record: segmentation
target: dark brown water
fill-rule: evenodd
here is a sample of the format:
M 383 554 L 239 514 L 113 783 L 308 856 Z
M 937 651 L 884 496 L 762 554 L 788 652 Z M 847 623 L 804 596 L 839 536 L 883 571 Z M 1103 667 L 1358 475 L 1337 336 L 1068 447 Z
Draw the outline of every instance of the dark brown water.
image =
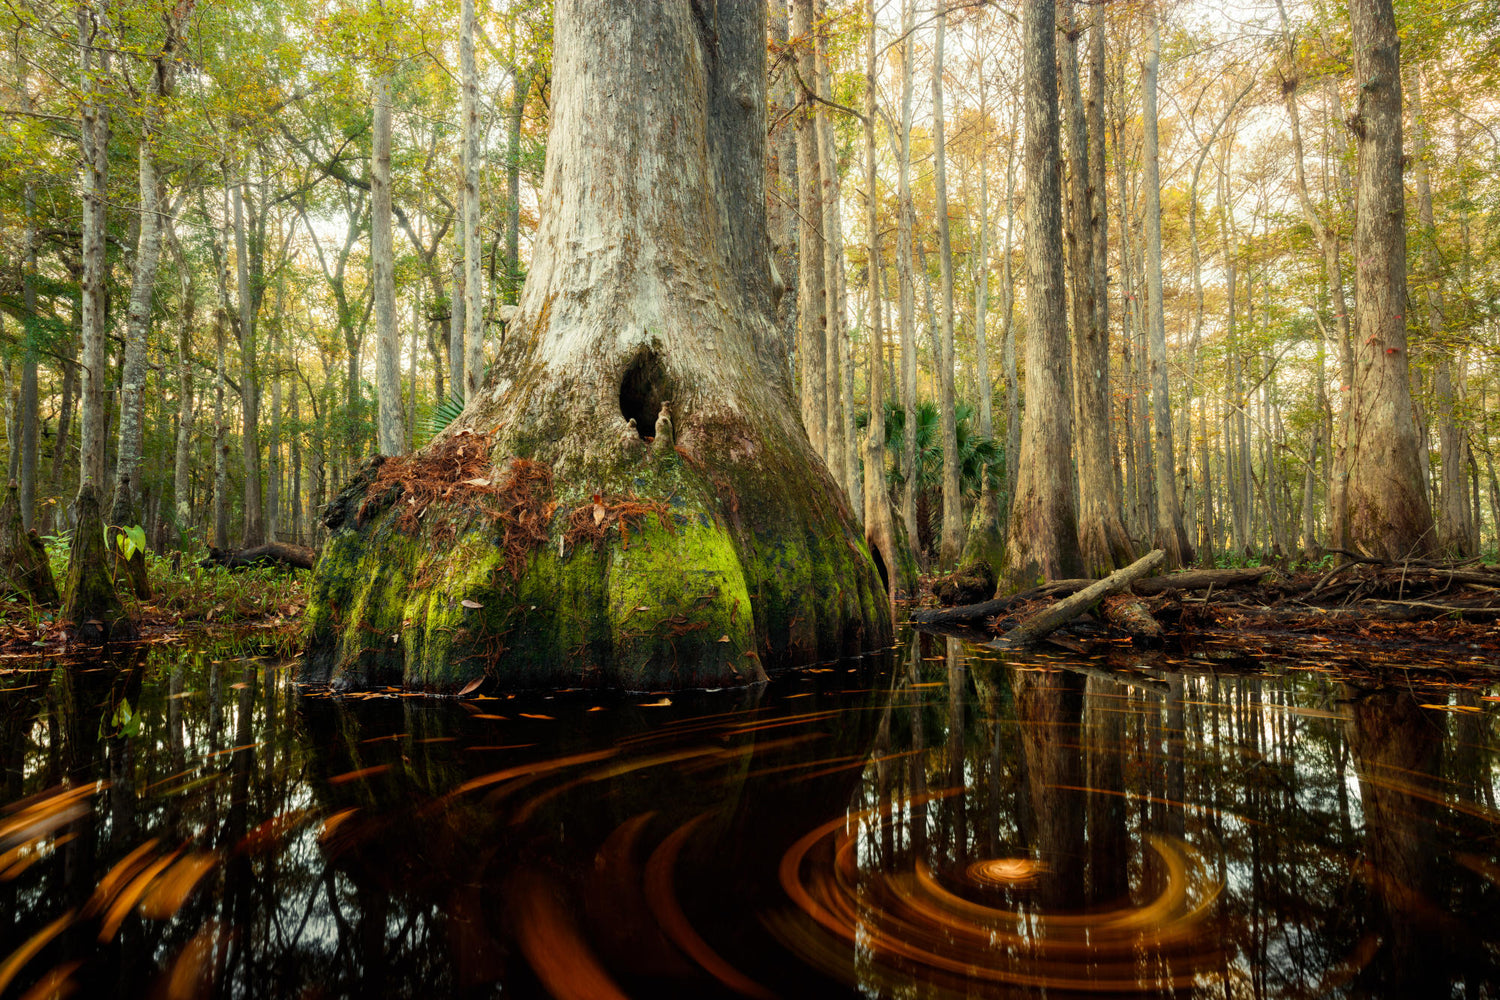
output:
M 6 663 L 0 670 L 0 996 L 200 997 L 553 996 L 949 997 L 1090 993 L 1219 997 L 1497 996 L 1500 990 L 1500 828 L 1497 824 L 1495 705 L 1486 686 L 1421 686 L 1408 674 L 1355 682 L 1327 664 L 1287 663 L 1252 676 L 1159 670 L 1107 675 L 1097 662 L 1000 658 L 949 640 L 925 639 L 884 654 L 791 674 L 760 690 L 608 698 L 586 692 L 459 702 L 385 694 L 355 699 L 298 690 L 290 665 L 214 650 L 161 647 L 88 673 Z

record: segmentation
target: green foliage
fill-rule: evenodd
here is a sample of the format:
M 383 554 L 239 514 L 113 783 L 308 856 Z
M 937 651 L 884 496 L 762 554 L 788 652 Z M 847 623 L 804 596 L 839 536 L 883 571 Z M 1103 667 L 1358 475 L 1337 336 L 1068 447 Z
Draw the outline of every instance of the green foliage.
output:
M 137 525 L 129 527 L 115 527 L 115 545 L 121 556 L 128 560 L 133 558 L 138 553 L 143 553 L 147 551 L 147 545 L 144 528 Z M 109 543 L 109 528 L 106 528 L 106 547 Z

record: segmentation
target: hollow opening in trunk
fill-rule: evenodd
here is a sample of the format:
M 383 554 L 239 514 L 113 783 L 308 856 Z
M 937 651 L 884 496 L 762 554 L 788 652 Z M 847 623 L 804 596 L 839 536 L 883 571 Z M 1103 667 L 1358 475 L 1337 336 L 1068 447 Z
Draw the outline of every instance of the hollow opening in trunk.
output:
M 889 593 L 889 574 L 881 551 L 879 546 L 874 543 L 869 546 L 870 552 L 880 577 L 883 588 Z
M 638 434 L 643 438 L 654 437 L 657 418 L 663 402 L 670 399 L 667 372 L 657 355 L 649 349 L 643 349 L 634 357 L 622 376 L 619 394 L 620 411 L 624 420 L 635 419 Z

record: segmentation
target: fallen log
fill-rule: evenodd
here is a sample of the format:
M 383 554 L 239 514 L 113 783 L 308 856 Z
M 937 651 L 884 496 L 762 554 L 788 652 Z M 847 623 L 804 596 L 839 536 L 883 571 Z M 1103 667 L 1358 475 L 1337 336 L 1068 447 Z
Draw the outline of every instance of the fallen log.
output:
M 1163 634 L 1161 623 L 1151 614 L 1144 601 L 1132 594 L 1122 593 L 1108 596 L 1102 601 L 1101 606 L 1105 619 L 1138 641 L 1153 642 L 1161 641 Z
M 1143 596 L 1155 595 L 1169 590 L 1196 590 L 1210 588 L 1218 589 L 1256 583 L 1273 571 L 1273 567 L 1253 567 L 1238 569 L 1202 570 L 1187 571 L 1138 580 L 1130 587 L 1134 593 Z
M 272 542 L 241 550 L 221 550 L 211 546 L 207 557 L 200 562 L 202 567 L 221 566 L 232 570 L 261 566 L 278 566 L 288 569 L 313 569 L 319 555 L 315 550 L 301 546 Z
M 1165 558 L 1165 550 L 1156 549 L 1124 568 L 1117 571 L 1070 596 L 1054 603 L 1030 615 L 1005 634 L 1000 641 L 1009 646 L 1025 645 L 1043 637 L 1082 614 L 1106 596 L 1123 590 L 1160 564 Z

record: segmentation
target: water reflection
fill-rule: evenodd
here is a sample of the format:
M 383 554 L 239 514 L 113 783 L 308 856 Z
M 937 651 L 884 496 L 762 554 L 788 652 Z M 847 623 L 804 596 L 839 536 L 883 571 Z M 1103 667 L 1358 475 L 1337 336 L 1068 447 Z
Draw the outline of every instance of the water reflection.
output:
M 297 689 L 286 666 L 217 649 L 154 648 L 91 670 L 32 664 L 0 671 L 0 995 L 213 997 L 397 995 L 646 996 L 993 996 L 1077 993 L 1233 997 L 1492 995 L 1500 989 L 1493 702 L 1488 688 L 1372 684 L 1299 663 L 1248 676 L 1038 657 L 1006 660 L 948 639 L 921 638 L 883 656 L 819 666 L 758 690 L 599 700 L 595 692 L 452 702 L 385 691 L 351 699 Z

